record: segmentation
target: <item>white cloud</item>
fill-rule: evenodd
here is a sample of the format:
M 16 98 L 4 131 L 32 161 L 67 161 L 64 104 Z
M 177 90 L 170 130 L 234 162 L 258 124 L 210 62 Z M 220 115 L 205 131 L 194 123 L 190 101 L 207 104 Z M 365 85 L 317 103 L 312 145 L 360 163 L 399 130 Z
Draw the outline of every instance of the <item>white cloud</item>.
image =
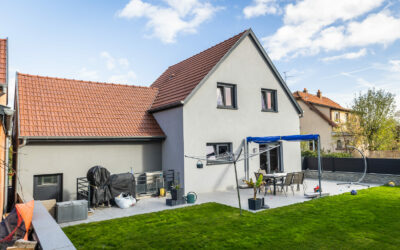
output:
M 120 58 L 118 61 L 121 66 L 125 68 L 128 68 L 130 64 L 129 63 L 128 59 L 124 58 Z
M 121 67 L 125 69 L 129 68 L 129 60 L 126 58 L 114 58 L 109 52 L 105 51 L 104 51 L 100 53 L 100 57 L 104 59 L 105 59 L 107 69 L 110 70 L 114 70 L 116 67 L 117 66 Z
M 112 75 L 108 80 L 109 82 L 116 83 L 130 83 L 136 79 L 136 74 L 132 71 L 131 70 L 127 72 L 128 73 Z
M 354 59 L 362 57 L 366 55 L 367 54 L 367 50 L 364 48 L 362 49 L 361 49 L 357 52 L 351 52 L 339 55 L 328 57 L 323 58 L 322 60 L 325 61 L 332 61 L 342 59 Z
M 247 6 L 243 9 L 243 13 L 246 19 L 247 18 L 252 18 L 265 15 L 268 14 L 279 14 L 280 12 L 279 6 L 276 1 L 277 0 L 253 0 L 251 5 Z
M 395 17 L 387 7 L 377 13 L 370 13 L 375 9 L 383 4 L 385 0 L 304 0 L 286 6 L 284 13 L 284 25 L 276 31 L 276 33 L 268 37 L 264 37 L 262 40 L 271 58 L 278 60 L 287 57 L 292 58 L 301 55 L 313 55 L 317 54 L 321 51 L 338 51 L 350 47 L 363 47 L 373 44 L 380 44 L 387 46 L 400 38 L 400 18 Z
M 389 68 L 391 72 L 399 72 L 400 74 L 400 60 L 389 60 L 389 66 L 390 66 Z
M 88 70 L 87 68 L 83 67 L 82 69 L 78 71 L 76 75 L 77 75 L 78 79 L 89 80 L 93 81 L 97 81 L 99 78 L 98 72 L 95 70 Z
M 152 29 L 152 35 L 160 39 L 165 43 L 174 43 L 178 34 L 183 33 L 195 33 L 200 25 L 206 21 L 212 18 L 215 13 L 222 8 L 214 6 L 210 3 L 199 0 L 164 0 L 166 6 L 157 5 L 148 3 L 141 0 L 131 0 L 118 14 L 119 17 L 128 19 L 137 18 L 147 18 L 147 27 Z
M 109 52 L 104 51 L 100 53 L 100 57 L 106 60 L 106 65 L 109 70 L 111 70 L 115 68 L 115 61 L 114 57 L 111 56 Z

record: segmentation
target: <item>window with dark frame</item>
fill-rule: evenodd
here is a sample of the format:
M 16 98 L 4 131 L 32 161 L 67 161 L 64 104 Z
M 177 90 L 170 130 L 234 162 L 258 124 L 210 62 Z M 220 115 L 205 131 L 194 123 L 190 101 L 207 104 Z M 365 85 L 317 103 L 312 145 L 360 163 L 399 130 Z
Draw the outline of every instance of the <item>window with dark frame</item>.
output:
M 224 160 L 229 161 L 230 159 L 230 155 L 228 154 L 232 153 L 232 143 L 207 143 L 206 146 L 206 152 L 207 164 L 225 164 L 227 163 L 223 162 Z
M 262 110 L 262 111 L 273 112 L 277 112 L 277 90 L 263 89 L 261 91 Z
M 238 107 L 237 106 L 236 85 L 233 84 L 219 83 L 217 85 L 217 107 L 220 108 L 236 109 Z

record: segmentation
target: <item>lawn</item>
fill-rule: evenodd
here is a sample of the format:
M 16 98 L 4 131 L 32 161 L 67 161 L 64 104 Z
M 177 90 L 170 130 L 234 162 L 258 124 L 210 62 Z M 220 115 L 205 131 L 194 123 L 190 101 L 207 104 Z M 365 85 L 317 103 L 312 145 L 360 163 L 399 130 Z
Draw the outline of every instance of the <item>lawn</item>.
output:
M 166 249 L 201 248 L 218 249 L 223 248 L 301 249 L 398 249 L 400 245 L 400 188 L 382 187 L 378 187 L 359 191 L 357 196 L 346 194 L 322 198 L 302 203 L 255 213 L 245 212 L 240 217 L 238 209 L 215 203 L 209 203 L 171 210 L 68 227 L 63 229 L 67 235 L 78 249 L 110 248 L 121 249 L 161 248 Z

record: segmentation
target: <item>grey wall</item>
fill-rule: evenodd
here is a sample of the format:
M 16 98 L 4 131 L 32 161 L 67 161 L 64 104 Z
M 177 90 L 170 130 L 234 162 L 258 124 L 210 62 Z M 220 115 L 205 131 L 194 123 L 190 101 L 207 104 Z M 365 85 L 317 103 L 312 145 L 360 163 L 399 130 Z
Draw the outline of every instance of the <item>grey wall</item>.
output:
M 234 151 L 238 148 L 243 139 L 249 136 L 267 136 L 300 134 L 299 116 L 297 111 L 250 38 L 248 36 L 238 45 L 226 59 L 198 90 L 189 101 L 185 103 L 183 116 L 184 120 L 184 150 L 187 155 L 206 156 L 206 143 L 219 142 L 232 142 Z M 235 188 L 235 180 L 233 167 L 227 164 L 206 166 L 202 169 L 196 169 L 196 160 L 185 158 L 185 183 L 186 191 L 205 192 Z M 217 82 L 237 84 L 238 110 L 221 109 L 217 108 L 216 94 Z M 283 142 L 283 153 L 284 171 L 301 171 L 300 143 L 296 142 Z M 261 88 L 277 89 L 279 112 L 262 112 L 261 101 Z M 259 157 L 255 157 L 250 160 L 250 176 L 254 177 L 254 172 L 260 168 Z M 238 172 L 240 180 L 245 176 L 243 161 L 238 166 Z M 253 152 L 253 148 L 258 148 L 258 144 L 252 144 L 249 152 Z
M 170 109 L 158 112 L 153 114 L 158 123 L 166 135 L 167 136 L 165 140 L 162 145 L 162 160 L 163 170 L 172 169 L 179 173 L 180 182 L 184 187 L 184 154 L 183 147 L 184 149 L 183 132 L 183 107 L 179 107 Z
M 132 167 L 134 172 L 156 171 L 161 169 L 161 142 L 142 142 L 140 143 L 78 143 L 73 144 L 69 143 L 59 144 L 29 144 L 19 149 L 18 158 L 18 173 L 19 181 L 17 190 L 21 197 L 26 201 L 33 199 L 33 176 L 45 174 L 63 174 L 63 199 L 66 200 L 76 199 L 76 178 L 81 177 L 85 177 L 88 169 L 96 165 L 100 165 L 106 168 L 112 173 L 121 173 L 130 172 Z

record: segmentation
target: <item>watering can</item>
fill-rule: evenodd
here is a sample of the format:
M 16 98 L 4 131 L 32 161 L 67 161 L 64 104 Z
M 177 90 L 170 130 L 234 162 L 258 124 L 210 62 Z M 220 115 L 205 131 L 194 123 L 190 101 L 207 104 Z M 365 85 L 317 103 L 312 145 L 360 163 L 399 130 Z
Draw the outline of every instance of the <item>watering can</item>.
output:
M 185 198 L 186 202 L 190 204 L 196 203 L 195 202 L 197 199 L 197 194 L 193 192 L 188 192 L 186 197 Z

